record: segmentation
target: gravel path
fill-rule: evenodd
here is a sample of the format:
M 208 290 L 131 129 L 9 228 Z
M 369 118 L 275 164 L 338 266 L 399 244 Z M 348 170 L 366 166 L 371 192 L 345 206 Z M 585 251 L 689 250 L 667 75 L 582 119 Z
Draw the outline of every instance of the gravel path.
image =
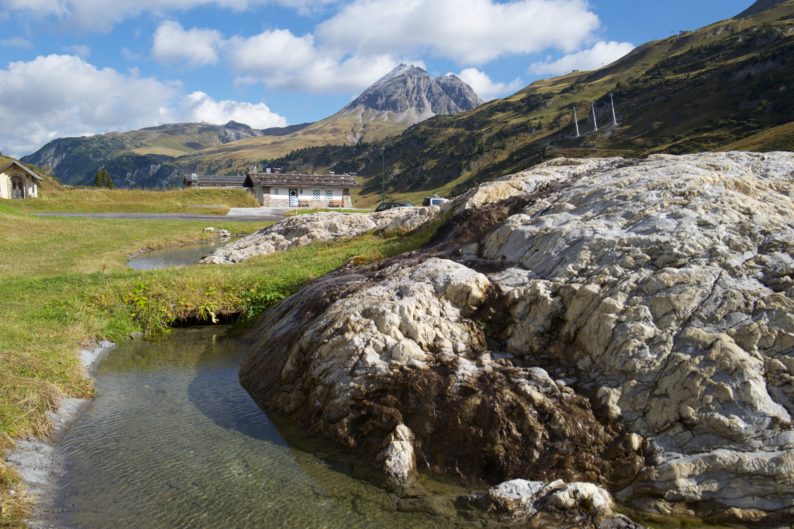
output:
M 196 214 L 164 213 L 78 213 L 45 212 L 41 213 L 34 213 L 34 215 L 44 217 L 73 217 L 96 218 L 124 219 L 139 220 L 174 220 L 195 221 L 236 222 L 264 222 L 281 220 L 281 214 L 274 212 L 252 216 L 245 216 L 239 215 L 231 216 Z

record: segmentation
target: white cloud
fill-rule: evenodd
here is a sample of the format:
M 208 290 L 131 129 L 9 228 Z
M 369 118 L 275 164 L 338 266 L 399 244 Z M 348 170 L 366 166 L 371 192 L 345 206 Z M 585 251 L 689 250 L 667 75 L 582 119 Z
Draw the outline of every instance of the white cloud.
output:
M 294 9 L 301 13 L 308 13 L 337 2 L 339 0 L 112 0 L 0 0 L 3 11 L 18 12 L 40 17 L 53 17 L 91 30 L 108 31 L 116 24 L 128 18 L 145 13 L 151 13 L 162 16 L 175 12 L 182 12 L 199 7 L 212 6 L 237 11 L 241 11 L 268 4 L 281 6 Z
M 186 96 L 183 113 L 186 121 L 194 121 L 218 124 L 224 124 L 231 120 L 246 124 L 255 128 L 283 127 L 287 125 L 287 119 L 273 112 L 263 103 L 254 104 L 229 100 L 216 101 L 203 92 L 197 91 Z
M 65 46 L 64 45 L 63 50 L 71 54 L 76 55 L 82 58 L 85 58 L 89 56 L 91 52 L 91 50 L 89 46 L 82 44 L 77 44 L 73 45 Z
M 4 8 L 10 11 L 25 11 L 43 14 L 53 14 L 60 15 L 65 12 L 65 3 L 61 0 L 4 0 L 2 4 Z
M 336 92 L 343 93 L 363 89 L 398 65 L 401 61 L 387 54 L 344 56 L 316 45 L 313 35 L 296 36 L 288 30 L 281 29 L 264 32 L 248 38 L 234 37 L 228 41 L 227 46 L 232 68 L 239 74 L 241 83 L 249 83 L 255 78 L 269 87 L 304 90 L 312 92 Z
M 494 82 L 486 73 L 475 68 L 466 68 L 458 74 L 458 77 L 471 86 L 480 98 L 487 101 L 498 97 L 507 95 L 519 89 L 522 85 L 521 80 L 517 78 L 508 83 Z
M 166 21 L 161 24 L 155 32 L 152 52 L 159 62 L 170 63 L 180 62 L 190 66 L 199 66 L 217 63 L 218 59 L 217 48 L 222 40 L 221 34 L 217 31 L 209 29 L 193 29 L 185 30 L 178 22 Z
M 530 71 L 537 74 L 546 75 L 560 75 L 576 70 L 593 70 L 608 65 L 624 56 L 633 50 L 636 46 L 627 42 L 601 41 L 591 48 L 567 55 L 557 60 L 548 60 L 530 65 Z
M 284 125 L 284 118 L 273 113 L 264 105 L 226 101 L 216 102 L 204 94 L 185 95 L 180 84 L 165 82 L 132 74 L 123 74 L 111 68 L 98 68 L 78 57 L 67 55 L 40 56 L 29 62 L 13 62 L 5 69 L 0 69 L 0 121 L 18 125 L 0 130 L 0 151 L 14 155 L 28 154 L 54 138 L 115 130 L 127 130 L 169 122 L 203 120 L 208 122 L 223 123 L 231 119 L 260 126 Z
M 0 46 L 7 47 L 13 47 L 17 48 L 26 49 L 31 48 L 33 44 L 28 40 L 24 38 L 20 37 L 12 37 L 0 40 Z
M 132 62 L 136 62 L 142 59 L 142 55 L 126 47 L 122 47 L 121 52 L 123 58 L 128 61 Z
M 589 9 L 586 0 L 515 0 L 504 2 L 492 0 L 407 0 L 400 2 L 389 0 L 354 0 L 335 15 L 318 26 L 316 34 L 325 46 L 334 47 L 348 53 L 359 53 L 365 50 L 371 54 L 397 53 L 406 55 L 427 53 L 469 64 L 481 64 L 505 55 L 535 53 L 552 47 L 567 52 L 577 49 L 592 37 L 599 24 L 598 16 Z

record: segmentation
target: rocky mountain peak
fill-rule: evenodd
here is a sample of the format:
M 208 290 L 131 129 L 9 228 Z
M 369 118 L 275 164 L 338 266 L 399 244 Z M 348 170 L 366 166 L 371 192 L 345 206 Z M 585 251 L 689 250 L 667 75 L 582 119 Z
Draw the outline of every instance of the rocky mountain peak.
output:
M 227 129 L 246 131 L 252 131 L 253 129 L 249 125 L 232 120 L 231 120 L 226 123 L 223 127 Z
M 424 69 L 411 65 L 401 64 L 369 87 L 345 109 L 350 110 L 359 108 L 413 115 L 418 121 L 437 115 L 454 114 L 470 110 L 483 103 L 472 88 L 455 75 L 449 75 L 437 78 L 431 77 Z

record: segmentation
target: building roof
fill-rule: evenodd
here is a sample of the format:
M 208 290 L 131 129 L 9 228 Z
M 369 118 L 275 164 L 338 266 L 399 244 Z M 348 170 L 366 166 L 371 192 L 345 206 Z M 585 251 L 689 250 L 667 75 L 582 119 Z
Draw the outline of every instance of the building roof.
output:
M 246 177 L 245 175 L 192 175 L 184 177 L 184 183 L 200 187 L 242 187 L 245 181 Z
M 0 167 L 0 172 L 3 172 L 10 167 L 15 166 L 31 176 L 35 179 L 39 180 L 43 180 L 43 177 L 31 170 L 21 163 L 13 159 L 12 161 Z
M 340 187 L 345 188 L 358 187 L 355 176 L 347 174 L 335 174 L 315 175 L 296 173 L 253 173 L 248 175 L 245 181 L 245 187 L 263 186 L 286 187 L 294 186 L 299 187 Z

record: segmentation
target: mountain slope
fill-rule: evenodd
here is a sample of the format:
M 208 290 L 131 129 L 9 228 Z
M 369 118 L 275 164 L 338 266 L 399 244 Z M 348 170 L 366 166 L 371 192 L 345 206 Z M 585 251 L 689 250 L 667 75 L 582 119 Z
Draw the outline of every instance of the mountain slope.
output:
M 434 116 L 456 114 L 476 108 L 483 102 L 467 84 L 454 75 L 433 78 L 423 69 L 407 65 L 400 65 L 367 89 L 351 103 L 332 116 L 310 125 L 296 133 L 280 137 L 251 137 L 238 142 L 218 146 L 195 153 L 179 161 L 183 167 L 206 172 L 229 172 L 245 170 L 250 165 L 281 156 L 300 149 L 329 145 L 354 145 L 363 141 L 370 142 L 397 135 L 409 127 Z
M 794 81 L 794 0 L 761 1 L 740 16 L 639 47 L 627 56 L 607 67 L 591 72 L 579 72 L 536 82 L 507 99 L 490 102 L 461 115 L 434 117 L 385 142 L 363 147 L 326 148 L 294 153 L 273 163 L 291 168 L 326 168 L 355 171 L 370 178 L 363 192 L 371 195 L 364 203 L 375 201 L 380 188 L 381 152 L 385 150 L 389 191 L 414 200 L 432 189 L 444 193 L 463 189 L 475 182 L 518 171 L 554 156 L 640 156 L 658 152 L 679 153 L 726 149 L 745 138 L 755 138 L 751 145 L 757 150 L 794 149 L 793 137 L 781 126 L 794 120 L 794 99 L 790 96 Z M 610 94 L 614 94 L 619 126 L 611 125 Z M 576 137 L 572 109 L 576 106 L 582 137 Z M 599 130 L 595 133 L 590 108 L 595 103 Z
M 457 113 L 473 109 L 482 102 L 470 87 L 454 75 L 433 79 L 424 70 L 412 66 L 400 65 L 365 91 L 355 100 L 335 115 L 315 123 L 263 130 L 256 130 L 242 124 L 230 122 L 222 126 L 189 123 L 164 125 L 123 133 L 110 133 L 90 137 L 57 139 L 47 144 L 34 154 L 24 157 L 24 161 L 51 168 L 65 184 L 91 184 L 97 169 L 104 167 L 111 173 L 117 185 L 124 187 L 167 187 L 180 184 L 180 173 L 224 173 L 241 172 L 265 159 L 283 156 L 298 149 L 328 145 L 342 145 L 384 139 L 432 116 Z
M 76 185 L 92 184 L 96 170 L 104 166 L 111 172 L 117 185 L 125 187 L 165 187 L 179 182 L 177 171 L 170 162 L 177 157 L 211 147 L 258 136 L 277 136 L 294 132 L 304 128 L 306 124 L 289 127 L 257 130 L 245 125 L 231 121 L 223 125 L 187 123 L 169 124 L 122 133 L 115 132 L 87 137 L 64 138 L 53 140 L 33 154 L 22 158 L 23 162 L 50 168 L 64 183 Z

